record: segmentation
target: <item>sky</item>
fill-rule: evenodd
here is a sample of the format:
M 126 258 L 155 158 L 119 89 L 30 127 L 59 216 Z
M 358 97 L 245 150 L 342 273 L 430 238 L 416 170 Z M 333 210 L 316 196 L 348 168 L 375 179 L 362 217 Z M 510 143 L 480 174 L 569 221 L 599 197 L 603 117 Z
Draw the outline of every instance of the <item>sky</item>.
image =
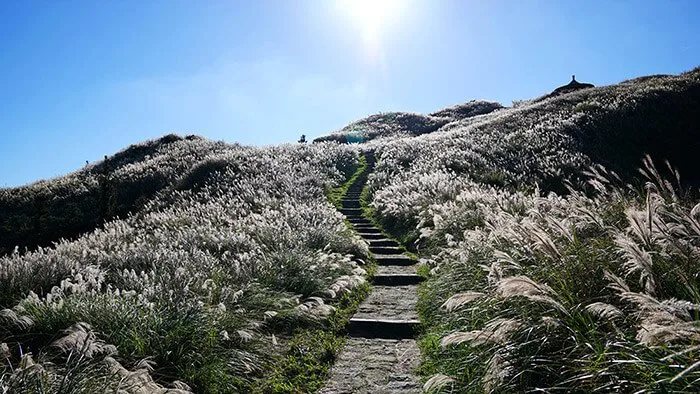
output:
M 359 118 L 379 112 L 402 111 L 425 113 L 474 99 L 496 100 L 509 107 L 513 100 L 534 98 L 570 81 L 572 73 L 582 82 L 605 85 L 648 74 L 676 74 L 700 66 L 700 1 L 662 0 L 526 1 L 414 0 L 343 0 L 115 1 L 0 1 L 0 187 L 12 187 L 66 174 L 133 144 L 173 132 L 250 145 L 294 143 L 302 133 L 309 139 L 332 132 Z

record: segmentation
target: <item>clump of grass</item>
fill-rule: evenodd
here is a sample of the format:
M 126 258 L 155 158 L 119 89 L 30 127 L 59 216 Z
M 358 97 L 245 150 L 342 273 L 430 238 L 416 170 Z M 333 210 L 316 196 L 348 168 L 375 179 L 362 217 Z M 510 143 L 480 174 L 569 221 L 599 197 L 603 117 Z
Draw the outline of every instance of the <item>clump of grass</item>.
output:
M 330 187 L 326 188 L 326 195 L 333 205 L 337 208 L 341 208 L 341 199 L 344 198 L 347 193 L 348 188 L 366 171 L 367 165 L 366 159 L 364 155 L 360 155 L 356 166 L 349 168 L 346 173 L 347 181 L 335 187 Z M 348 178 L 347 174 L 351 174 Z
M 321 327 L 299 330 L 294 332 L 287 346 L 289 350 L 279 359 L 274 360 L 272 374 L 254 387 L 250 388 L 257 393 L 301 393 L 314 392 L 323 387 L 329 375 L 331 367 L 336 357 L 345 345 L 346 327 L 350 318 L 356 311 L 360 303 L 367 295 L 369 291 L 369 285 L 365 284 L 339 298 L 335 311 Z

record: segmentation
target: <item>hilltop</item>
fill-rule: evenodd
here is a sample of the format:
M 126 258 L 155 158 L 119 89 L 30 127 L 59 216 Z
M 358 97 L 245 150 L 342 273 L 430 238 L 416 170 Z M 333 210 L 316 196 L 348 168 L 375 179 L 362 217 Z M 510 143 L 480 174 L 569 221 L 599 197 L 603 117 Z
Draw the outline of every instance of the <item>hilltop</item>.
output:
M 436 131 L 453 122 L 489 113 L 503 108 L 500 103 L 473 100 L 464 104 L 457 105 L 426 115 L 414 113 L 398 112 L 381 113 L 358 120 L 327 136 L 316 138 L 314 142 L 334 141 L 339 142 L 365 142 L 376 138 L 410 136 L 416 136 Z
M 700 68 L 675 76 L 651 76 L 524 101 L 510 108 L 490 101 L 472 101 L 424 115 L 400 112 L 368 116 L 311 143 L 259 148 L 173 135 L 137 144 L 62 177 L 0 192 L 0 388 L 16 392 L 59 392 L 70 381 L 70 390 L 139 392 L 138 385 L 165 392 L 308 392 L 320 389 L 342 344 L 346 320 L 369 289 L 366 278 L 374 271 L 367 245 L 349 228 L 335 208 L 339 197 L 365 167 L 362 152 L 372 151 L 377 159 L 362 195 L 363 210 L 388 235 L 400 241 L 424 263 L 421 272 L 427 279 L 420 292 L 422 374 L 427 390 L 469 392 L 551 389 L 594 391 L 697 391 L 697 362 L 700 238 L 696 192 L 700 175 L 695 153 L 700 150 Z

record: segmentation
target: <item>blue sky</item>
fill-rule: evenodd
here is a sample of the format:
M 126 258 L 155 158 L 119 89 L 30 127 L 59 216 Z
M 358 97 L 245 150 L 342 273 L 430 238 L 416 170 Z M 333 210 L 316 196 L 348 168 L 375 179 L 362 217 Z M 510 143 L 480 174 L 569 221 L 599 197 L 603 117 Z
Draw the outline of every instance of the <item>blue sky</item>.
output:
M 0 1 L 0 187 L 8 187 L 65 174 L 132 144 L 171 132 L 199 134 L 212 139 L 255 145 L 294 142 L 302 133 L 311 138 L 335 130 L 364 115 L 391 110 L 426 112 L 473 99 L 493 99 L 510 106 L 512 100 L 536 97 L 568 82 L 572 73 L 578 80 L 603 85 L 647 74 L 678 73 L 700 65 L 699 1 L 558 1 L 378 0 L 353 2 L 325 0 L 215 1 L 27 1 Z

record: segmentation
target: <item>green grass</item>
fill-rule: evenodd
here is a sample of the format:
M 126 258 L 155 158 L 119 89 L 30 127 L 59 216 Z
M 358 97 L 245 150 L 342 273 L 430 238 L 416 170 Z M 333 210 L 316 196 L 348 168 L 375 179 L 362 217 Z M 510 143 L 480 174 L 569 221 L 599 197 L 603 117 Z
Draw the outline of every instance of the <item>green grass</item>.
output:
M 272 373 L 254 385 L 248 388 L 253 393 L 285 394 L 290 393 L 298 394 L 316 392 L 324 386 L 329 376 L 330 370 L 336 357 L 345 345 L 348 321 L 368 294 L 370 289 L 369 283 L 365 283 L 340 297 L 337 303 L 333 305 L 336 309 L 330 317 L 319 327 L 295 329 L 287 345 L 289 349 L 280 357 L 276 357 L 271 364 Z M 326 191 L 327 197 L 337 208 L 341 208 L 341 199 L 346 195 L 348 188 L 367 170 L 367 163 L 364 155 L 360 155 L 359 162 L 352 175 L 346 182 L 339 186 Z M 368 273 L 368 277 L 372 276 L 377 268 L 372 264 L 363 267 Z M 346 225 L 351 228 L 347 220 Z
M 367 165 L 366 159 L 364 155 L 360 155 L 357 166 L 354 171 L 351 177 L 344 183 L 338 187 L 330 188 L 326 190 L 326 196 L 336 208 L 341 208 L 341 200 L 347 193 L 348 189 L 355 181 L 358 177 L 366 171 Z
M 273 370 L 271 375 L 249 388 L 253 393 L 273 393 L 277 394 L 288 393 L 307 393 L 314 392 L 323 387 L 329 375 L 330 369 L 336 357 L 345 345 L 346 329 L 350 317 L 356 312 L 359 305 L 369 292 L 370 285 L 366 282 L 349 293 L 343 295 L 335 305 L 336 310 L 322 327 L 298 330 L 294 332 L 289 344 L 289 350 L 280 358 L 275 358 L 272 364 Z

